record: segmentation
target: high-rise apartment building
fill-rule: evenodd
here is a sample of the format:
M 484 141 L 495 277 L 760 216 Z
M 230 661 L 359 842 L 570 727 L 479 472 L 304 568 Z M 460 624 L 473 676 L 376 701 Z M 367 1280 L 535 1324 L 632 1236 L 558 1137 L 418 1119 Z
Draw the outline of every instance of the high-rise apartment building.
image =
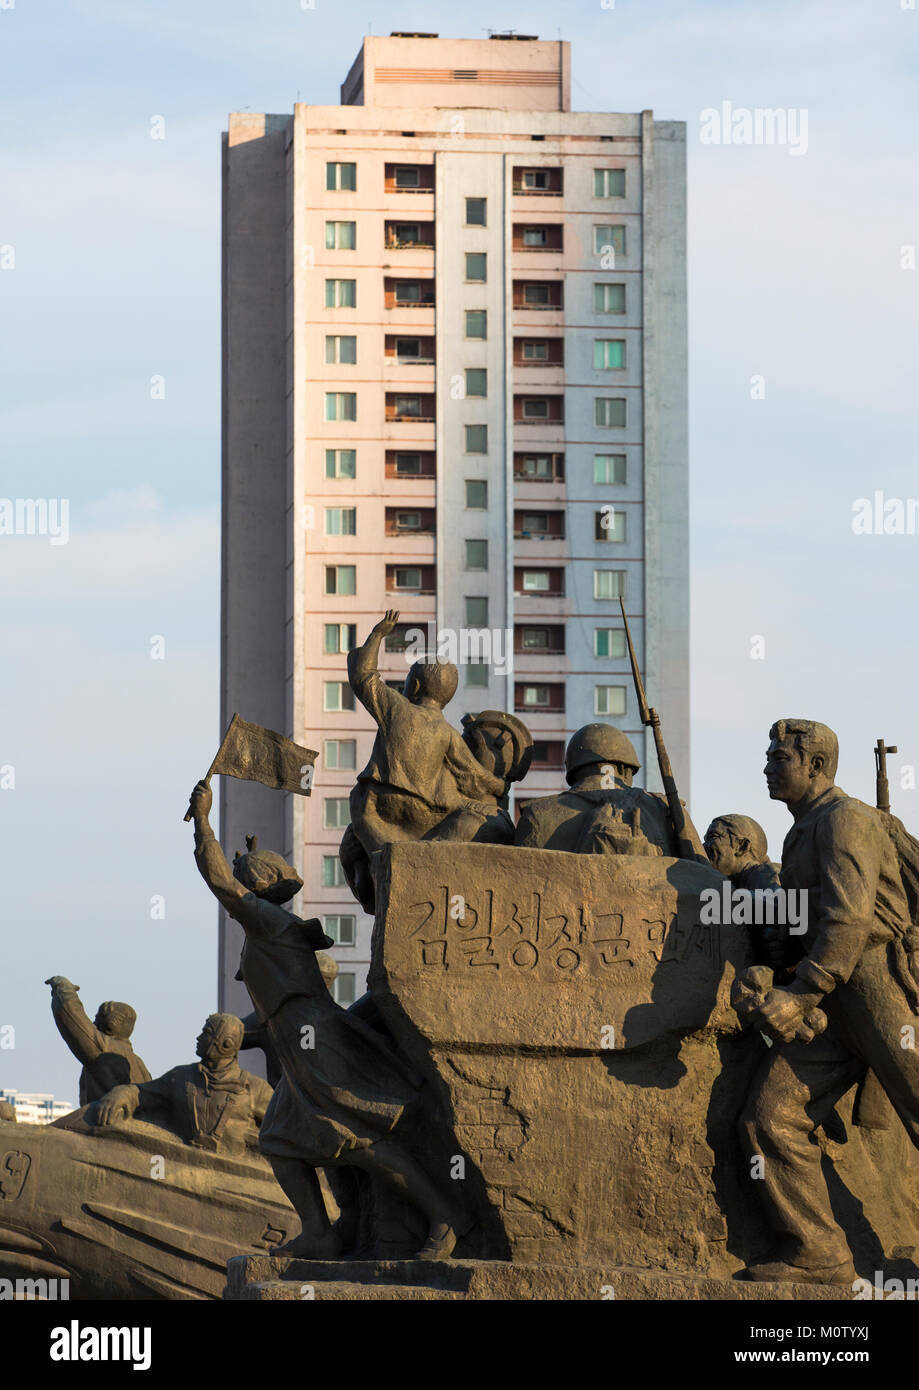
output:
M 460 686 L 447 717 L 488 708 L 515 711 L 533 731 L 533 769 L 516 791 L 518 801 L 560 790 L 565 738 L 588 721 L 609 721 L 628 731 L 647 765 L 638 780 L 658 787 L 653 746 L 640 727 L 617 600 L 623 593 L 650 699 L 661 711 L 674 768 L 685 789 L 688 775 L 688 557 L 684 125 L 651 115 L 571 112 L 568 44 L 500 35 L 479 41 L 397 34 L 366 39 L 334 106 L 296 105 L 293 115 L 231 115 L 224 150 L 224 345 L 222 708 L 286 733 L 319 751 L 312 798 L 292 797 L 222 778 L 223 842 L 241 850 L 246 832 L 293 858 L 306 880 L 296 910 L 323 918 L 338 944 L 340 1001 L 363 991 L 372 925 L 350 897 L 337 860 L 351 785 L 369 755 L 375 728 L 346 683 L 345 657 L 387 607 L 400 609 L 402 625 L 381 654 L 384 677 L 402 685 L 412 629 L 421 629 L 460 663 Z M 243 1012 L 249 1007 L 236 975 L 240 938 L 234 923 L 221 932 L 221 1006 Z

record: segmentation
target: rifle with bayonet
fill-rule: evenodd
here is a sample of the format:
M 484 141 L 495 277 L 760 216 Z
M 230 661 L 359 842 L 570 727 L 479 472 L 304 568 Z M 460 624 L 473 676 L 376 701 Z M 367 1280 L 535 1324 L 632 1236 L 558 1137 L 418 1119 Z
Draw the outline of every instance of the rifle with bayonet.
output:
M 642 724 L 653 731 L 659 767 L 679 857 L 710 865 L 697 831 L 681 802 L 663 737 L 659 717 L 656 711 L 648 706 L 622 597 L 619 601 L 628 647 L 633 678 Z
M 882 738 L 878 738 L 875 748 L 876 774 L 876 809 L 890 813 L 889 786 L 887 775 L 886 754 L 898 752 L 897 746 L 887 746 Z

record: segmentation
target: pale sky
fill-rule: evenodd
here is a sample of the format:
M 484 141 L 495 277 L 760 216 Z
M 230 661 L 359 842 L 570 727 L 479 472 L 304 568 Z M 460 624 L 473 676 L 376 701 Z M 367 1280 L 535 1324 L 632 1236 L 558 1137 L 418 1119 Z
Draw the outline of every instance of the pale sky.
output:
M 453 7 L 294 0 L 157 0 L 157 4 L 19 0 L 0 11 L 0 112 L 7 150 L 0 168 L 0 247 L 2 314 L 0 495 L 70 498 L 70 541 L 0 536 L 0 602 L 5 673 L 0 768 L 15 767 L 15 787 L 0 791 L 5 869 L 0 1024 L 15 1027 L 15 1048 L 0 1049 L 0 1085 L 76 1101 L 76 1068 L 52 1025 L 44 978 L 58 972 L 78 982 L 91 1013 L 102 998 L 127 998 L 139 1011 L 135 1043 L 154 1073 L 191 1058 L 201 1020 L 216 1004 L 216 910 L 194 867 L 184 805 L 217 746 L 218 726 L 219 139 L 229 110 L 289 111 L 296 100 L 332 105 L 365 33 L 415 29 L 480 38 L 492 27 L 571 40 L 574 109 L 642 111 L 687 122 L 689 171 L 693 816 L 702 830 L 714 814 L 739 810 L 762 820 L 777 858 L 789 817 L 766 798 L 761 771 L 769 723 L 783 714 L 819 718 L 840 733 L 842 787 L 873 802 L 873 741 L 881 734 L 900 748 L 891 762 L 892 805 L 914 831 L 919 827 L 919 791 L 901 787 L 900 767 L 919 765 L 914 696 L 919 670 L 913 627 L 919 535 L 854 536 L 850 517 L 858 497 L 917 497 L 916 271 L 900 267 L 919 238 L 919 193 L 915 149 L 919 12 L 893 0 L 695 3 L 691 0 L 616 0 L 616 4 L 465 4 L 461 30 Z M 726 103 L 807 112 L 807 150 L 701 143 L 702 112 Z M 151 377 L 165 377 L 165 400 L 150 400 Z M 165 140 L 149 138 L 156 116 L 165 118 Z M 750 658 L 753 638 L 765 639 L 765 659 Z M 153 639 L 165 639 L 165 659 L 150 659 Z M 764 377 L 765 398 L 751 398 L 752 378 Z M 151 899 L 164 898 L 165 918 L 151 918 Z

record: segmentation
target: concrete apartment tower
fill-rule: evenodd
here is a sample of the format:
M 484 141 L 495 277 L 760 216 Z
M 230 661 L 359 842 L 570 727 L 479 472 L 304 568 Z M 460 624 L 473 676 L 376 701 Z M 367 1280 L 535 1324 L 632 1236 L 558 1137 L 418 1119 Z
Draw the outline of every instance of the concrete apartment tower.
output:
M 642 114 L 571 112 L 568 43 L 499 35 L 485 41 L 398 34 L 366 39 L 341 88 L 341 106 L 296 105 L 293 115 L 233 114 L 224 140 L 222 726 L 235 711 L 319 750 L 312 797 L 289 796 L 221 778 L 222 838 L 231 854 L 251 832 L 298 864 L 306 884 L 294 910 L 326 919 L 340 965 L 338 996 L 343 1004 L 364 990 L 372 923 L 350 898 L 336 859 L 353 780 L 368 758 L 375 726 L 350 696 L 344 658 L 387 607 L 399 608 L 404 626 L 382 655 L 383 675 L 400 686 L 406 673 L 406 628 L 451 635 L 464 660 L 450 718 L 486 708 L 515 710 L 533 732 L 537 753 L 517 802 L 563 789 L 562 755 L 568 734 L 590 721 L 610 721 L 628 732 L 646 765 L 637 781 L 659 788 L 653 745 L 640 726 L 617 601 L 623 591 L 650 701 L 659 708 L 680 789 L 688 793 L 688 557 L 685 203 L 685 126 Z M 241 933 L 224 919 L 220 947 L 220 1007 L 243 1013 L 251 1006 L 236 974 Z

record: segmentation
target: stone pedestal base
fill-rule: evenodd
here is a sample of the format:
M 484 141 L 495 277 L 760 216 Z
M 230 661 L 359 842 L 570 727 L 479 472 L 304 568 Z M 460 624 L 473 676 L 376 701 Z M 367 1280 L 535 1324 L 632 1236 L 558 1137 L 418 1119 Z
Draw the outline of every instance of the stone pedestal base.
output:
M 849 1288 L 792 1283 L 768 1284 L 648 1270 L 590 1266 L 537 1265 L 485 1260 L 418 1261 L 408 1260 L 322 1261 L 260 1256 L 238 1256 L 229 1261 L 225 1299 L 236 1301 L 369 1300 L 385 1301 L 402 1300 L 594 1301 L 598 1300 L 685 1301 L 739 1300 L 752 1301 L 799 1300 L 844 1301 L 852 1298 Z

